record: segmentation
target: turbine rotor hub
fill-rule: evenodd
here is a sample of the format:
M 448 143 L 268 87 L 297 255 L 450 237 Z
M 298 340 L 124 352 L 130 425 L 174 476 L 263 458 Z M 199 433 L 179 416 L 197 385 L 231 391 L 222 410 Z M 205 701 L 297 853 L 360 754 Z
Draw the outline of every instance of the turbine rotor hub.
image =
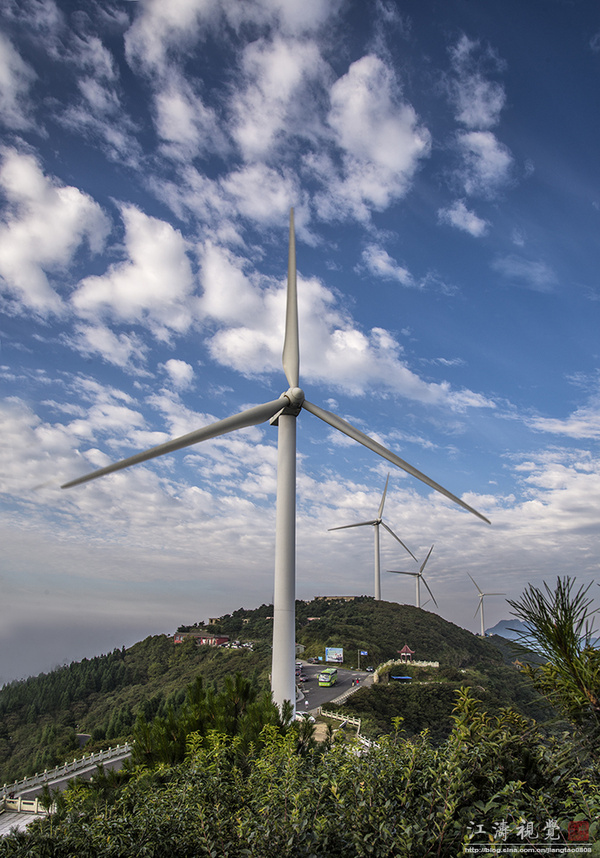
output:
M 305 395 L 303 390 L 298 387 L 292 387 L 283 395 L 288 398 L 291 408 L 301 408 L 302 405 L 305 399 Z

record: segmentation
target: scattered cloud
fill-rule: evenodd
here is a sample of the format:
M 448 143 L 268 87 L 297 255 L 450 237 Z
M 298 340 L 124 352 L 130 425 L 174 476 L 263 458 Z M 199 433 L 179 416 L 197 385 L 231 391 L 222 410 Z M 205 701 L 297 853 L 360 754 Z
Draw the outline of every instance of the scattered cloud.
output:
M 196 156 L 217 152 L 222 155 L 227 151 L 228 141 L 220 126 L 216 111 L 204 104 L 200 94 L 195 91 L 191 83 L 178 71 L 170 69 L 165 81 L 161 83 L 155 94 L 155 125 L 157 132 L 163 143 L 161 147 L 162 153 L 177 160 L 186 161 Z
M 112 54 L 97 36 L 72 34 L 66 60 L 77 69 L 77 93 L 70 94 L 62 111 L 57 117 L 62 126 L 79 133 L 95 142 L 100 142 L 108 157 L 123 164 L 136 165 L 141 157 L 141 148 L 135 136 L 138 129 L 123 107 L 120 81 L 116 63 Z
M 242 83 L 232 101 L 231 108 L 234 116 L 233 135 L 244 159 L 250 161 L 267 158 L 280 147 L 284 139 L 289 147 L 290 136 L 309 137 L 315 123 L 315 100 L 329 73 L 316 44 L 309 41 L 298 41 L 277 37 L 272 40 L 263 39 L 250 43 L 244 51 L 242 62 Z M 321 100 L 325 97 L 323 90 Z
M 570 379 L 577 387 L 590 390 L 587 402 L 565 418 L 553 418 L 538 416 L 527 420 L 529 426 L 537 431 L 568 437 L 577 440 L 600 440 L 600 398 L 599 385 L 597 377 L 590 379 L 577 374 Z
M 32 115 L 32 106 L 29 96 L 29 90 L 36 77 L 34 70 L 24 61 L 6 36 L 0 32 L 0 122 L 10 129 L 21 131 L 31 128 L 33 124 Z
M 382 248 L 373 244 L 369 244 L 362 253 L 362 263 L 367 272 L 382 279 L 389 280 L 394 280 L 405 286 L 415 286 L 414 281 L 412 276 L 408 270 L 391 258 L 387 252 Z
M 48 279 L 48 273 L 67 271 L 77 251 L 85 241 L 93 253 L 98 253 L 103 247 L 109 231 L 109 221 L 97 203 L 77 188 L 64 185 L 44 174 L 40 165 L 33 155 L 5 148 L 0 173 L 0 186 L 9 204 L 0 227 L 0 275 L 3 279 L 5 296 L 14 301 L 12 305 L 17 311 L 28 310 L 41 314 L 62 312 L 62 298 Z
M 180 333 L 188 330 L 193 320 L 193 305 L 194 279 L 185 241 L 180 232 L 167 222 L 148 216 L 132 205 L 122 205 L 120 209 L 125 229 L 125 248 L 128 257 L 126 261 L 113 264 L 105 275 L 86 277 L 79 285 L 72 297 L 72 305 L 80 316 L 93 319 L 109 318 L 121 322 L 137 322 L 148 327 L 158 339 L 168 341 L 173 332 Z
M 494 197 L 510 178 L 513 159 L 509 149 L 501 143 L 490 129 L 499 124 L 501 112 L 505 104 L 506 98 L 503 86 L 486 75 L 486 68 L 496 72 L 503 66 L 489 49 L 482 49 L 480 43 L 463 35 L 450 50 L 452 72 L 447 81 L 449 99 L 455 110 L 456 121 L 466 129 L 457 132 L 455 140 L 457 151 L 461 162 L 454 175 L 456 181 L 468 196 Z
M 457 134 L 457 144 L 463 163 L 458 172 L 458 177 L 467 195 L 472 196 L 492 197 L 509 181 L 513 160 L 508 148 L 499 142 L 493 133 L 486 131 L 470 131 Z
M 376 56 L 366 55 L 352 64 L 347 73 L 334 83 L 330 92 L 331 105 L 328 121 L 342 154 L 342 166 L 340 171 L 323 159 L 313 161 L 313 166 L 330 177 L 327 191 L 317 196 L 317 206 L 320 215 L 326 219 L 338 219 L 349 214 L 361 221 L 367 220 L 372 209 L 382 210 L 405 194 L 422 159 L 429 155 L 431 144 L 430 132 L 420 123 L 414 107 L 401 99 L 401 89 L 392 68 Z
M 192 385 L 194 378 L 194 370 L 192 366 L 183 360 L 175 359 L 170 359 L 165 363 L 163 367 L 176 389 L 184 389 L 188 388 Z
M 481 218 L 472 211 L 467 208 L 463 200 L 458 200 L 450 208 L 438 210 L 438 218 L 441 223 L 446 223 L 452 226 L 468 233 L 474 237 L 481 237 L 486 233 L 489 225 L 488 221 Z
M 491 267 L 507 278 L 537 291 L 544 292 L 551 292 L 558 281 L 556 274 L 546 262 L 526 259 L 515 255 L 509 255 L 495 259 Z
M 482 66 L 491 62 L 497 67 L 497 60 L 487 51 L 482 53 L 479 42 L 471 40 L 463 34 L 456 45 L 450 49 L 453 75 L 449 82 L 450 98 L 456 110 L 456 120 L 470 129 L 488 129 L 498 124 L 501 112 L 506 102 L 504 87 L 496 81 L 486 79 Z
M 117 333 L 104 324 L 76 324 L 72 335 L 64 334 L 62 340 L 85 357 L 100 356 L 105 362 L 121 368 L 130 374 L 137 375 L 147 374 L 144 367 L 149 349 L 135 333 Z

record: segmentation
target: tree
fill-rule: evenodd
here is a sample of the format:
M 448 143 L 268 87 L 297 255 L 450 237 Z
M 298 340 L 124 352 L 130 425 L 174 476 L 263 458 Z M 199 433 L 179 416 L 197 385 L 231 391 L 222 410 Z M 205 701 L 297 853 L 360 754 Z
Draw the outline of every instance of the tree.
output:
M 575 589 L 575 580 L 567 576 L 558 579 L 554 591 L 545 582 L 543 590 L 530 584 L 519 600 L 509 600 L 513 615 L 522 620 L 528 630 L 520 637 L 520 642 L 544 657 L 547 662 L 541 665 L 523 664 L 523 672 L 530 677 L 537 689 L 569 720 L 597 742 L 600 735 L 600 651 L 594 644 L 592 599 L 588 594 L 591 584 Z

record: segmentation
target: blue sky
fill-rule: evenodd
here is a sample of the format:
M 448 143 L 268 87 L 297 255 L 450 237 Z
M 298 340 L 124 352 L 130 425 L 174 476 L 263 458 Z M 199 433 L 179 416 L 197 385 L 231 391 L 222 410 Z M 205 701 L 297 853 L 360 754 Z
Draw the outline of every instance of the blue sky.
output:
M 0 681 L 133 642 L 142 636 L 272 600 L 276 431 L 267 425 L 236 433 L 69 491 L 58 488 L 65 480 L 276 396 L 288 387 L 281 369 L 289 207 L 296 210 L 302 383 L 308 399 L 346 418 L 492 519 L 491 528 L 305 413 L 298 420 L 298 597 L 373 592 L 373 535 L 364 528 L 328 533 L 328 527 L 374 518 L 389 471 L 385 519 L 420 561 L 435 544 L 426 572 L 442 616 L 476 632 L 478 596 L 467 572 L 486 590 L 517 598 L 525 586 L 569 574 L 586 584 L 598 571 L 600 490 L 599 303 L 600 242 L 599 130 L 600 20 L 597 4 L 580 0 L 512 2 L 345 2 L 341 0 L 147 0 L 77 4 L 47 0 L 6 0 L 0 12 L 0 246 L 1 520 Z M 413 568 L 414 562 L 387 533 L 382 536 L 382 569 Z M 413 604 L 413 582 L 382 572 L 383 598 Z M 486 625 L 509 615 L 499 597 L 486 601 Z

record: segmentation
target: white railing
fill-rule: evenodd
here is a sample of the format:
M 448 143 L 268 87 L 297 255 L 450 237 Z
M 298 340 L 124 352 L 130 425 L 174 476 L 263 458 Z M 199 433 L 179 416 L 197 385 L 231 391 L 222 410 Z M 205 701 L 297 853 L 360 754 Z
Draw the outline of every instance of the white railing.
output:
M 41 801 L 37 798 L 30 800 L 22 799 L 21 796 L 13 799 L 5 798 L 0 802 L 0 813 L 7 811 L 20 813 L 43 814 L 56 810 L 53 803 L 49 809 L 42 805 Z
M 357 737 L 360 733 L 361 719 L 350 716 L 347 716 L 340 713 L 327 711 L 320 708 L 320 716 L 337 720 L 357 727 Z
M 16 800 L 19 794 L 47 783 L 69 776 L 73 777 L 79 772 L 114 758 L 127 756 L 131 753 L 132 745 L 126 743 L 107 750 L 85 755 L 81 758 L 68 762 L 51 770 L 46 770 L 42 773 L 34 775 L 4 786 L 0 790 L 0 800 L 4 799 L 5 803 Z

